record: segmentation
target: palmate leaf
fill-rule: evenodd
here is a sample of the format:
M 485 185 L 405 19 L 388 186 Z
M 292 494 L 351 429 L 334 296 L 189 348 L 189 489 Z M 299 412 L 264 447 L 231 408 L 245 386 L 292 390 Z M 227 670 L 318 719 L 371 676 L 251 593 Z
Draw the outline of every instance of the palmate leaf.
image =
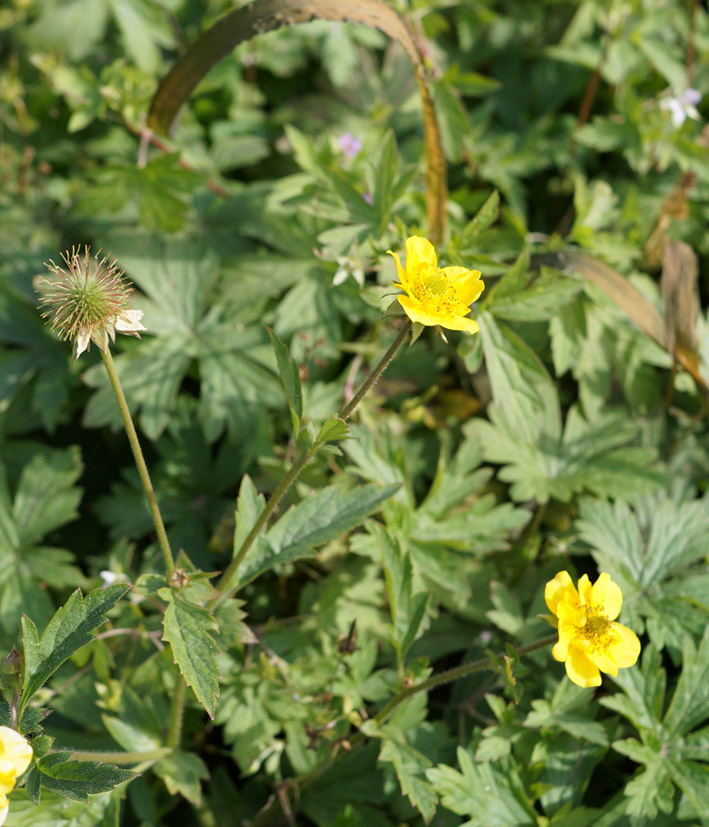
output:
M 26 384 L 31 383 L 30 406 L 32 413 L 46 429 L 51 430 L 56 426 L 58 418 L 69 401 L 70 391 L 76 384 L 78 378 L 70 372 L 69 350 L 58 346 L 55 338 L 49 331 L 37 310 L 23 297 L 2 285 L 0 289 L 0 343 L 11 347 L 0 354 L 0 398 L 5 406 Z
M 431 766 L 432 761 L 405 742 L 399 742 L 391 738 L 385 738 L 382 744 L 379 760 L 392 763 L 401 787 L 402 793 L 408 797 L 411 803 L 421 814 L 427 824 L 435 814 L 438 798 L 430 782 L 426 780 L 423 771 Z
M 459 771 L 447 765 L 439 765 L 426 771 L 426 777 L 440 797 L 442 806 L 455 813 L 472 817 L 460 827 L 471 827 L 478 824 L 484 824 L 488 827 L 533 827 L 538 824 L 538 816 L 520 778 L 520 771 L 511 758 L 495 762 L 475 762 L 468 751 L 459 746 L 458 753 Z
M 663 471 L 648 467 L 657 455 L 653 449 L 629 445 L 639 434 L 639 428 L 623 416 L 607 414 L 588 422 L 575 405 L 570 409 L 561 434 L 561 412 L 555 386 L 529 347 L 510 332 L 506 332 L 490 317 L 486 317 L 483 333 L 483 345 L 493 388 L 494 403 L 489 410 L 490 422 L 474 420 L 468 431 L 479 438 L 485 459 L 505 465 L 498 474 L 502 480 L 513 484 L 510 492 L 513 499 L 521 501 L 535 499 L 542 504 L 552 498 L 565 502 L 584 489 L 606 496 L 626 498 L 663 487 L 666 480 Z
M 155 237 L 114 235 L 110 240 L 113 254 L 150 299 L 133 303 L 145 311 L 144 323 L 154 338 L 116 359 L 116 365 L 130 408 L 141 410 L 141 426 L 149 437 L 156 438 L 165 428 L 176 406 L 179 387 L 192 364 L 196 363 L 200 381 L 199 416 L 209 440 L 214 441 L 228 423 L 236 427 L 245 421 L 252 421 L 266 406 L 282 406 L 282 392 L 274 370 L 275 360 L 265 332 L 260 325 L 245 326 L 236 322 L 235 309 L 213 302 L 213 294 L 219 274 L 218 260 L 205 245 L 187 240 L 162 241 Z M 90 400 L 85 416 L 88 423 L 94 425 L 110 424 L 119 427 L 120 417 L 103 369 L 98 365 L 83 376 L 89 385 L 101 389 Z
M 30 699 L 63 662 L 94 638 L 92 632 L 106 620 L 106 614 L 129 589 L 127 585 L 113 585 L 92 592 L 84 598 L 78 590 L 72 594 L 66 604 L 57 611 L 40 638 L 36 625 L 25 615 L 22 619 L 24 654 L 24 676 L 19 711 L 20 718 Z
M 640 497 L 633 508 L 623 503 L 583 498 L 580 502 L 580 519 L 575 523 L 580 538 L 591 546 L 593 555 L 600 569 L 609 572 L 622 588 L 624 599 L 624 617 L 639 632 L 644 626 L 654 643 L 660 648 L 669 643 L 681 648 L 685 632 L 696 634 L 703 630 L 709 617 L 709 576 L 704 568 L 696 565 L 706 556 L 706 537 L 709 530 L 709 505 L 705 499 L 680 502 L 666 495 Z
M 663 718 L 663 702 L 666 677 L 657 649 L 651 644 L 644 652 L 641 669 L 621 670 L 615 680 L 626 693 L 600 699 L 602 704 L 629 719 L 638 730 L 641 740 L 627 739 L 614 742 L 612 748 L 644 767 L 625 788 L 628 803 L 627 812 L 641 819 L 653 819 L 659 811 L 669 814 L 675 805 L 676 787 L 684 794 L 701 820 L 709 818 L 709 739 L 706 728 L 696 731 L 695 727 L 709 717 L 709 693 L 705 690 L 709 683 L 709 627 L 698 646 L 686 635 L 683 648 L 683 667 L 669 706 Z

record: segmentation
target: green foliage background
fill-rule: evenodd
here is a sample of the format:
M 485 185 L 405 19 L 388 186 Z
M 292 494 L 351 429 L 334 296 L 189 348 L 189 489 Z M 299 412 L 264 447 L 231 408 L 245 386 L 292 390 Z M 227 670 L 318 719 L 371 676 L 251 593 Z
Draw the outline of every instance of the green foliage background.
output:
M 408 825 L 554 825 L 558 827 L 709 825 L 709 503 L 707 256 L 709 252 L 709 139 L 702 117 L 674 125 L 667 103 L 690 87 L 709 92 L 709 17 L 692 0 L 496 0 L 393 3 L 422 50 L 448 165 L 448 230 L 438 250 L 442 261 L 481 269 L 487 288 L 474 310 L 481 334 L 442 341 L 432 329 L 399 354 L 354 416 L 349 438 L 310 463 L 242 564 L 238 597 L 209 612 L 209 573 L 225 570 L 309 432 L 316 435 L 393 339 L 398 326 L 389 249 L 403 251 L 407 235 L 428 235 L 421 100 L 405 50 L 374 28 L 320 20 L 249 39 L 215 67 L 190 97 L 173 138 L 151 136 L 143 126 L 159 81 L 186 47 L 232 6 L 223 0 L 9 0 L 0 10 L 0 636 L 3 651 L 25 644 L 25 734 L 40 732 L 39 706 L 51 709 L 28 783 L 13 795 L 7 825 L 295 824 L 340 827 Z M 74 363 L 40 319 L 33 283 L 43 261 L 84 242 L 117 258 L 135 284 L 148 335 L 117 342 L 116 364 L 145 449 L 169 536 L 186 581 L 178 587 L 167 577 L 109 383 L 95 349 Z M 543 584 L 563 568 L 575 575 L 608 571 L 624 590 L 623 616 L 645 644 L 641 662 L 593 692 L 571 685 L 546 648 L 517 659 L 513 649 L 489 671 L 408 698 L 380 725 L 371 719 L 396 693 L 429 675 L 545 636 Z M 175 657 L 190 684 L 180 749 L 164 748 L 177 679 Z M 342 149 L 347 134 L 362 142 L 353 158 Z M 92 751 L 136 772 L 91 762 Z

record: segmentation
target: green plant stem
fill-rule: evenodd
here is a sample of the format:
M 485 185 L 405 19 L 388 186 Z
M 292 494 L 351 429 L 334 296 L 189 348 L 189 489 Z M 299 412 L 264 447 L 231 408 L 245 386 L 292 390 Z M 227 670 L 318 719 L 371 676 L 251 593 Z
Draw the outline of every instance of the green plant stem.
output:
M 186 696 L 186 684 L 182 675 L 178 672 L 176 685 L 171 707 L 170 715 L 169 728 L 167 738 L 167 747 L 173 751 L 178 751 L 180 747 L 182 731 L 182 727 L 184 708 Z
M 400 329 L 396 337 L 378 364 L 364 381 L 356 393 L 352 398 L 338 413 L 339 418 L 346 420 L 352 413 L 364 397 L 386 369 L 411 329 L 412 325 L 411 321 L 407 319 Z
M 153 750 L 129 752 L 120 751 L 112 752 L 90 751 L 71 751 L 72 759 L 78 761 L 96 761 L 104 763 L 123 764 L 130 764 L 156 761 L 164 757 L 169 754 L 171 750 L 166 747 L 161 747 Z
M 319 446 L 314 445 L 301 453 L 271 496 L 263 511 L 230 564 L 225 571 L 216 587 L 220 594 L 211 602 L 212 609 L 230 596 L 234 588 L 234 581 L 238 569 L 246 554 L 266 524 L 287 491 L 316 452 Z
M 451 669 L 433 676 L 422 682 L 401 691 L 384 706 L 373 719 L 377 724 L 383 723 L 400 704 L 410 697 L 421 692 L 426 691 L 476 672 L 491 669 L 499 656 L 483 658 Z M 522 655 L 539 649 L 554 643 L 558 638 L 558 634 L 556 633 L 533 643 L 516 649 L 517 654 Z
M 272 494 L 266 506 L 217 584 L 216 588 L 219 593 L 210 604 L 210 608 L 214 608 L 228 598 L 236 588 L 234 583 L 238 569 L 250 548 L 265 526 L 284 496 L 301 472 L 317 452 L 320 446 L 317 442 L 312 446 L 304 451 L 297 458 L 284 478 Z M 377 365 L 367 377 L 353 397 L 336 415 L 343 420 L 349 417 L 367 393 L 386 369 L 411 329 L 411 322 L 407 319 L 399 331 L 396 337 Z
M 109 379 L 117 400 L 128 438 L 145 493 L 156 530 L 163 556 L 167 573 L 170 574 L 174 568 L 174 562 L 165 528 L 136 431 L 115 367 L 110 351 L 108 348 L 102 355 Z

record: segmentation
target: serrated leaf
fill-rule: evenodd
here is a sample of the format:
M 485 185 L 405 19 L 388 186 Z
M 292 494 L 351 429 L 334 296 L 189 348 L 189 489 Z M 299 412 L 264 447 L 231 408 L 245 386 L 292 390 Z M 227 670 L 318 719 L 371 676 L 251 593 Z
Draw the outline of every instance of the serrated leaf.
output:
M 330 541 L 360 523 L 398 490 L 398 483 L 387 486 L 366 485 L 346 492 L 339 486 L 331 486 L 316 492 L 288 510 L 265 535 L 264 544 L 259 548 L 249 550 L 241 569 L 240 583 L 244 585 L 274 566 L 313 555 L 315 547 Z
M 399 544 L 382 525 L 376 524 L 375 529 L 382 555 L 382 559 L 392 620 L 392 640 L 396 648 L 399 665 L 403 670 L 406 654 L 420 632 L 425 617 L 428 600 L 428 592 L 413 593 L 413 569 L 411 557 L 408 553 L 404 552 Z
M 275 554 L 292 553 L 299 550 L 307 550 L 336 538 L 345 531 L 358 525 L 399 489 L 400 485 L 395 483 L 386 486 L 366 485 L 346 491 L 339 486 L 330 486 L 314 493 L 297 505 L 290 508 L 268 532 L 267 538 Z
M 421 814 L 427 824 L 435 814 L 438 798 L 433 788 L 423 775 L 423 771 L 431 766 L 431 761 L 408 744 L 399 742 L 391 738 L 384 738 L 379 758 L 383 761 L 393 763 L 402 793 L 408 797 L 411 803 Z
M 168 792 L 172 795 L 180 794 L 197 807 L 201 804 L 201 781 L 209 778 L 209 770 L 200 757 L 192 753 L 179 752 L 162 759 L 152 767 L 153 772 L 164 780 Z
M 122 769 L 110 764 L 102 764 L 97 762 L 72 760 L 71 752 L 54 752 L 40 759 L 36 765 L 41 775 L 41 785 L 64 797 L 80 801 L 88 801 L 88 795 L 104 792 L 113 789 L 120 784 L 137 777 L 135 773 Z
M 210 716 L 214 717 L 216 701 L 219 694 L 219 681 L 220 673 L 217 661 L 218 647 L 212 633 L 220 631 L 212 614 L 208 609 L 190 603 L 174 592 L 166 611 L 163 622 L 164 631 L 163 640 L 170 642 L 174 658 L 188 686 L 192 688 L 197 698 Z
M 105 588 L 95 590 L 84 598 L 78 590 L 72 594 L 66 604 L 57 611 L 40 638 L 36 625 L 25 615 L 22 619 L 25 667 L 24 678 L 19 709 L 20 719 L 29 700 L 64 661 L 93 639 L 92 632 L 106 620 L 106 614 L 128 590 L 129 586 L 116 584 Z
M 445 765 L 440 765 L 426 771 L 426 776 L 440 796 L 442 805 L 456 814 L 472 816 L 471 824 L 482 823 L 489 827 L 534 827 L 538 824 L 537 815 L 519 777 L 519 771 L 509 759 L 504 759 L 494 764 L 490 762 L 474 762 L 468 752 L 459 747 L 457 756 L 461 772 Z

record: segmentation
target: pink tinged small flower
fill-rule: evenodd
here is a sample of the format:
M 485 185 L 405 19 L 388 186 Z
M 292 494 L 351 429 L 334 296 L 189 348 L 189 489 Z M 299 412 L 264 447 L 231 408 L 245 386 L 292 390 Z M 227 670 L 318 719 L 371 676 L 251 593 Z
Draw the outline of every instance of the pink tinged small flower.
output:
M 338 140 L 338 144 L 340 149 L 347 157 L 352 158 L 356 157 L 362 149 L 363 145 L 361 141 L 350 133 L 346 132 L 341 135 Z
M 97 255 L 92 259 L 87 245 L 82 256 L 78 247 L 62 255 L 64 266 L 51 262 L 46 264 L 51 274 L 37 279 L 37 288 L 41 295 L 42 314 L 54 332 L 63 340 L 71 340 L 74 345 L 74 358 L 78 358 L 93 342 L 106 354 L 110 342 L 115 342 L 115 331 L 140 338 L 140 332 L 147 330 L 141 323 L 143 311 L 129 308 L 128 303 L 133 290 L 116 261 L 110 261 Z
M 661 101 L 661 107 L 669 110 L 674 128 L 679 129 L 684 123 L 687 117 L 696 120 L 700 120 L 701 116 L 696 107 L 701 100 L 702 96 L 698 90 L 692 88 L 688 88 L 681 93 L 673 96 Z
M 373 195 L 368 192 L 363 194 L 363 199 L 367 204 L 372 205 L 373 203 Z

